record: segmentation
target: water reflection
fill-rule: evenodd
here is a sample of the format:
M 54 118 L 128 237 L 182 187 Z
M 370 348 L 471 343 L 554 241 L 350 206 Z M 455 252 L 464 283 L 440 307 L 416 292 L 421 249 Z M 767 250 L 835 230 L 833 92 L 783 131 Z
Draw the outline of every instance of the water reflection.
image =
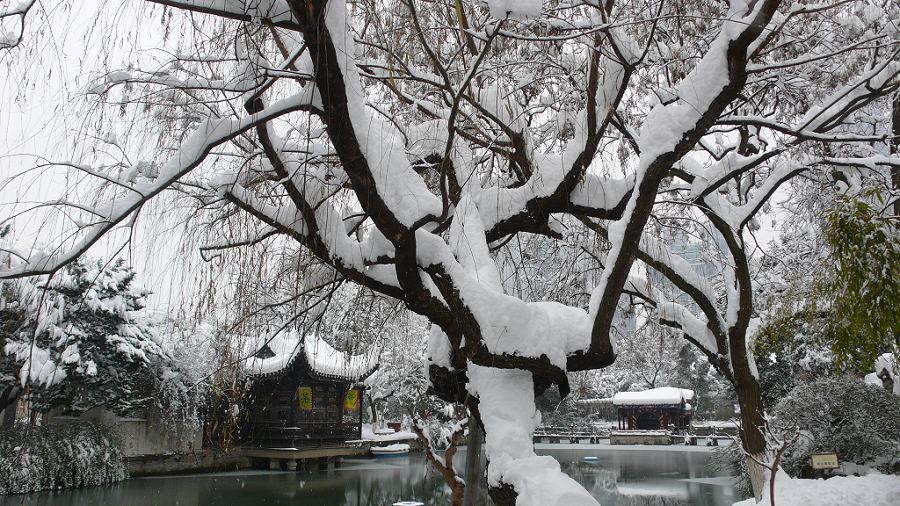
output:
M 679 448 L 675 450 L 630 449 L 626 450 L 606 449 L 602 451 L 580 450 L 550 450 L 543 452 L 553 456 L 561 462 L 563 470 L 584 486 L 605 506 L 660 506 L 693 505 L 727 506 L 739 499 L 734 496 L 733 481 L 730 477 L 712 477 L 706 465 L 709 454 L 704 451 L 692 451 Z M 584 461 L 584 457 L 590 455 L 598 460 Z
M 407 457 L 384 459 L 348 459 L 336 470 L 293 473 L 247 472 L 206 475 L 135 479 L 113 486 L 6 497 L 0 500 L 0 505 L 71 506 L 106 505 L 150 506 L 163 505 L 196 506 L 304 505 L 315 506 L 385 506 L 401 500 L 417 500 L 429 505 L 449 504 L 450 491 L 434 473 L 427 472 L 424 459 L 420 454 Z M 607 447 L 599 451 L 595 449 L 555 449 L 542 451 L 558 459 L 566 472 L 582 484 L 605 506 L 668 506 L 672 505 L 727 506 L 736 500 L 729 479 L 711 477 L 705 467 L 708 453 L 695 451 L 622 450 Z M 587 462 L 582 458 L 595 455 L 598 460 Z M 456 460 L 461 464 L 465 458 L 462 450 Z M 486 494 L 482 491 L 482 502 L 486 502 Z

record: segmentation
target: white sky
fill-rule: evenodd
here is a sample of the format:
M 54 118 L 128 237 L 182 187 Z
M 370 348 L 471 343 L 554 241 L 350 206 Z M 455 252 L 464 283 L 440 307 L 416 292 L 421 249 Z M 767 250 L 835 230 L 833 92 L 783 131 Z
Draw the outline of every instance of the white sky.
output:
M 162 37 L 160 22 L 139 15 L 134 1 L 103 9 L 103 0 L 82 0 L 74 3 L 75 9 L 65 8 L 70 2 L 63 2 L 51 12 L 37 11 L 30 13 L 27 28 L 32 30 L 49 25 L 54 27 L 50 32 L 27 38 L 23 47 L 0 57 L 0 136 L 0 222 L 31 207 L 35 203 L 61 198 L 71 186 L 64 169 L 29 170 L 35 165 L 35 153 L 57 161 L 83 160 L 76 141 L 84 131 L 82 113 L 87 106 L 83 92 L 92 73 L 103 70 L 100 48 L 105 44 L 98 40 L 95 22 L 108 25 L 118 19 L 112 38 L 126 39 L 131 31 L 140 34 L 140 47 L 153 47 Z M 183 283 L 176 282 L 184 272 L 175 272 L 176 234 L 160 234 L 159 220 L 147 209 L 132 236 L 132 243 L 123 253 L 139 273 L 138 283 L 154 292 L 149 302 L 152 307 L 162 308 L 181 299 Z M 61 229 L 60 223 L 45 212 L 32 212 L 14 220 L 14 235 L 22 244 L 57 243 Z M 109 258 L 121 248 L 127 234 L 119 233 L 98 243 L 88 252 L 92 257 Z M 105 45 L 114 47 L 114 52 L 108 59 L 110 69 L 123 67 L 129 56 L 125 48 L 135 46 L 133 42 L 117 43 L 113 40 Z M 133 30 L 140 23 L 142 30 Z

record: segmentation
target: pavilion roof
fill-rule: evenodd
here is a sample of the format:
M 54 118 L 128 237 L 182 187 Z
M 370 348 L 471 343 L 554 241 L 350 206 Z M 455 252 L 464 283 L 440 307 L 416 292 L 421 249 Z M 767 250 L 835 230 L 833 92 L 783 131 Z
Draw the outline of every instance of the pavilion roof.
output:
M 292 368 L 300 358 L 305 362 L 310 375 L 323 379 L 341 380 L 351 382 L 359 382 L 374 372 L 378 365 L 378 358 L 376 353 L 353 355 L 337 350 L 322 338 L 314 334 L 306 334 L 301 338 L 296 329 L 265 336 L 259 340 L 256 350 L 244 363 L 245 371 L 251 376 L 259 378 L 279 375 Z
M 673 387 L 661 387 L 657 388 L 635 392 L 620 392 L 615 394 L 613 398 L 613 404 L 617 406 L 635 406 L 658 405 L 680 405 L 682 402 L 689 403 L 694 399 L 694 391 L 689 389 L 685 389 Z

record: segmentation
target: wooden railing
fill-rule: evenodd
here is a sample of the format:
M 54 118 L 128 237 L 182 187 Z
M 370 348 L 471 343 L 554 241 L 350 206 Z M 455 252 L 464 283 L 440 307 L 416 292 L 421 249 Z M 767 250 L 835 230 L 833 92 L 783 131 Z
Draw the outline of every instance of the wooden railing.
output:
M 360 426 L 355 423 L 303 423 L 288 427 L 276 426 L 256 426 L 251 432 L 248 443 L 256 446 L 273 447 L 288 447 L 321 446 L 328 443 L 343 442 L 349 440 L 355 440 L 360 438 Z

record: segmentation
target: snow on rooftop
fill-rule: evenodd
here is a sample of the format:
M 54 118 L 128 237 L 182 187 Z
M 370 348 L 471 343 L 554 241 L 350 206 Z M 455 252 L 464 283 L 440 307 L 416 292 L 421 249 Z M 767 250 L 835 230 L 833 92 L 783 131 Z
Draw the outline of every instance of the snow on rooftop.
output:
M 574 401 L 577 404 L 588 406 L 597 406 L 601 405 L 610 404 L 613 402 L 613 398 L 585 398 Z
M 304 349 L 307 362 L 315 372 L 323 375 L 347 377 L 357 381 L 372 371 L 377 364 L 377 357 L 371 354 L 357 355 L 351 355 L 336 350 L 324 340 L 312 335 L 306 335 L 304 339 Z
M 325 341 L 314 334 L 307 334 L 301 339 L 296 330 L 278 332 L 271 336 L 266 335 L 259 343 L 258 351 L 245 361 L 245 370 L 251 375 L 266 375 L 280 372 L 294 362 L 300 352 L 313 372 L 321 376 L 340 377 L 355 381 L 361 380 L 377 366 L 377 355 L 368 354 L 360 355 L 352 355 L 337 350 Z M 260 353 L 266 346 L 271 355 Z
M 615 394 L 613 398 L 613 404 L 618 406 L 623 405 L 670 405 L 679 404 L 683 401 L 687 403 L 694 399 L 694 391 L 689 389 L 684 389 L 673 387 L 662 387 L 636 392 L 620 392 Z

